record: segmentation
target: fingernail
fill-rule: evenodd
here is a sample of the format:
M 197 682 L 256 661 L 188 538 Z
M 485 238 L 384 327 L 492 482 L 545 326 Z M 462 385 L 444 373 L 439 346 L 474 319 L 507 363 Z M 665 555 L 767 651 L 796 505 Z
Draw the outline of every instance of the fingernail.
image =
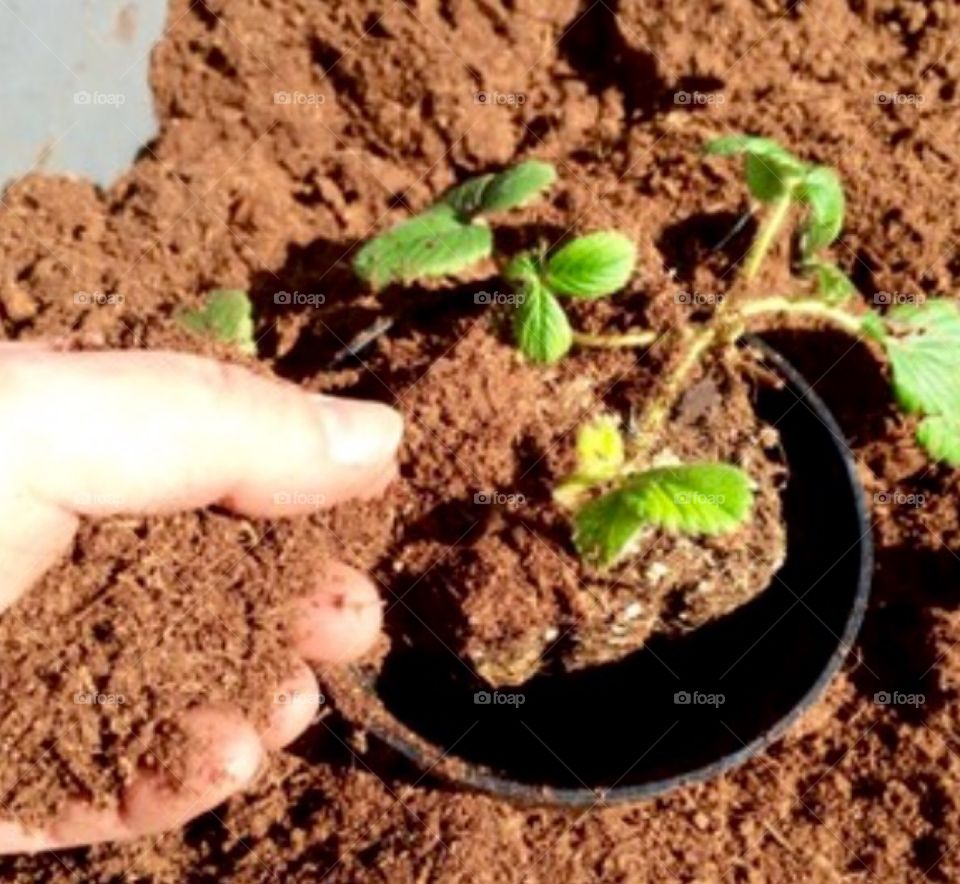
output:
M 387 463 L 394 456 L 399 445 L 403 430 L 403 420 L 398 412 L 384 404 L 361 400 L 342 398 L 321 394 L 314 397 L 323 410 L 329 455 L 333 461 L 344 466 L 374 466 Z

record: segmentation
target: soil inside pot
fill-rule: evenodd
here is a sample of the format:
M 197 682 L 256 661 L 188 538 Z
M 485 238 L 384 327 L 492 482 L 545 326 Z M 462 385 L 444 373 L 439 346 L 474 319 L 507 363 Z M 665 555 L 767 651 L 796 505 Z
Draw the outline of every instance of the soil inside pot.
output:
M 423 328 L 385 342 L 364 359 L 368 373 L 397 392 L 399 406 L 407 418 L 408 436 L 402 457 L 402 479 L 382 505 L 394 511 L 395 528 L 385 547 L 363 550 L 386 593 L 388 631 L 394 642 L 445 647 L 467 662 L 486 683 L 494 687 L 520 684 L 540 672 L 558 668 L 572 670 L 613 661 L 641 647 L 651 635 L 684 633 L 734 609 L 764 589 L 783 560 L 785 543 L 779 492 L 784 476 L 776 431 L 755 418 L 747 385 L 729 368 L 717 362 L 691 385 L 653 463 L 718 459 L 740 465 L 757 484 L 756 506 L 750 521 L 731 535 L 693 539 L 650 530 L 637 553 L 616 569 L 598 570 L 585 565 L 571 547 L 570 514 L 552 500 L 552 488 L 572 470 L 575 429 L 599 414 L 613 414 L 629 428 L 655 387 L 654 370 L 636 352 L 581 352 L 549 368 L 528 364 L 493 332 L 489 316 L 450 319 L 444 337 L 451 342 L 439 358 L 434 355 L 437 333 Z M 351 547 L 368 534 L 367 514 L 349 510 L 329 516 L 337 540 Z M 425 375 L 415 369 L 433 358 Z M 404 386 L 397 379 L 414 377 Z

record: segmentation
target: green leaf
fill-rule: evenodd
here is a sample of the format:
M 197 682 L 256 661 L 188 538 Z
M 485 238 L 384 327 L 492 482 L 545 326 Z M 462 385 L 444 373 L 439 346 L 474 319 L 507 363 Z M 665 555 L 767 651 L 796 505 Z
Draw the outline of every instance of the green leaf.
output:
M 597 298 L 609 295 L 624 287 L 632 275 L 636 261 L 637 252 L 635 244 L 625 236 L 615 231 L 600 231 L 573 240 L 552 254 L 546 262 L 545 283 L 556 293 L 581 298 Z
M 514 336 L 520 350 L 530 360 L 542 363 L 551 363 L 557 361 L 568 352 L 572 345 L 572 330 L 563 308 L 555 296 L 535 277 L 524 283 L 523 299 L 517 306 L 514 321 Z
M 885 320 L 889 332 L 885 341 L 892 367 L 894 391 L 899 403 L 909 413 L 919 413 L 960 418 L 960 307 L 949 299 L 933 299 L 920 304 L 902 304 L 888 311 Z
M 633 497 L 623 490 L 616 490 L 597 498 L 581 508 L 574 518 L 574 544 L 582 559 L 603 566 L 609 566 L 635 551 L 642 533 L 651 523 L 638 512 Z
M 425 212 L 404 221 L 366 243 L 356 255 L 353 264 L 356 274 L 377 289 L 394 282 L 406 283 L 418 279 L 454 274 L 491 254 L 494 240 L 490 229 L 484 225 L 462 222 L 453 206 L 441 203 Z
M 918 427 L 917 434 L 918 443 L 936 460 L 943 461 L 954 467 L 960 467 L 960 421 L 949 419 L 941 415 L 923 418 Z
M 955 301 L 941 298 L 918 304 L 899 305 L 888 312 L 884 318 L 887 333 L 881 339 L 891 364 L 893 391 L 900 406 L 908 413 L 920 414 L 937 420 L 922 421 L 918 430 L 918 441 L 934 459 L 941 459 L 953 463 L 957 428 L 960 423 L 960 308 Z
M 218 341 L 235 345 L 240 352 L 249 355 L 255 355 L 257 351 L 254 334 L 253 308 L 247 293 L 241 290 L 214 290 L 208 294 L 204 307 L 199 310 L 185 310 L 180 315 L 180 321 L 186 328 L 197 333 L 209 336 Z
M 610 415 L 602 415 L 591 422 L 580 427 L 577 434 L 576 447 L 576 468 L 574 473 L 560 482 L 554 490 L 553 496 L 556 501 L 567 508 L 573 508 L 590 488 L 615 477 L 625 462 L 625 447 L 618 421 Z
M 452 207 L 463 221 L 469 220 L 479 211 L 483 203 L 484 191 L 495 176 L 491 173 L 473 177 L 450 189 L 441 197 L 441 202 Z
M 744 155 L 744 171 L 748 189 L 755 198 L 764 202 L 771 202 L 779 198 L 805 174 L 808 168 L 805 163 L 771 139 L 758 136 L 741 135 L 719 137 L 707 143 L 706 150 L 708 154 L 724 156 Z
M 553 164 L 538 160 L 527 160 L 495 174 L 489 173 L 473 177 L 447 191 L 440 202 L 452 207 L 462 221 L 468 221 L 477 214 L 500 211 L 521 206 L 531 201 L 556 180 L 557 175 Z
M 744 171 L 748 189 L 753 196 L 762 202 L 774 202 L 786 192 L 786 182 L 790 180 L 781 167 L 769 159 L 757 156 L 753 154 L 747 154 L 744 159 Z
M 813 271 L 816 277 L 818 292 L 822 300 L 831 305 L 836 306 L 843 304 L 856 294 L 857 290 L 851 279 L 837 265 L 827 262 L 814 260 L 807 263 L 806 269 Z
M 528 160 L 494 175 L 482 194 L 481 211 L 486 212 L 500 211 L 525 205 L 556 181 L 557 174 L 552 164 L 537 160 Z
M 539 261 L 533 252 L 521 252 L 510 260 L 504 270 L 504 277 L 506 281 L 522 286 L 540 281 L 541 277 Z
M 630 552 L 646 528 L 659 528 L 674 533 L 693 534 L 719 534 L 734 530 L 748 518 L 753 502 L 752 482 L 747 474 L 733 465 L 705 462 L 652 469 L 629 477 L 621 487 L 585 505 L 576 515 L 574 541 L 580 554 L 603 565 L 610 565 Z
M 798 190 L 798 197 L 809 206 L 809 214 L 802 232 L 803 253 L 808 256 L 835 241 L 839 234 L 843 224 L 845 201 L 842 186 L 838 175 L 833 169 L 823 166 L 815 166 L 807 172 Z

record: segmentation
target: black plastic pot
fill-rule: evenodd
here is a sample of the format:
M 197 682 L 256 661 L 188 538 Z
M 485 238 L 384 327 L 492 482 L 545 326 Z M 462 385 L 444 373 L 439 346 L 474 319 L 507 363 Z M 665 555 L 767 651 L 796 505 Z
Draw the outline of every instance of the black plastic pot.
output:
M 445 652 L 396 645 L 373 687 L 400 727 L 376 728 L 373 733 L 424 769 L 433 767 L 428 754 L 403 735 L 405 728 L 458 762 L 437 767 L 460 784 L 515 800 L 573 806 L 635 801 L 660 795 L 682 785 L 708 779 L 737 766 L 764 749 L 820 697 L 847 654 L 861 624 L 870 589 L 872 544 L 862 489 L 838 424 L 804 378 L 767 344 L 751 339 L 769 369 L 784 382 L 782 387 L 765 386 L 757 392 L 757 412 L 779 429 L 791 476 L 783 497 L 788 531 L 787 561 L 770 586 L 749 604 L 682 638 L 658 638 L 624 660 L 572 674 L 539 676 L 511 691 L 482 693 L 483 687 Z

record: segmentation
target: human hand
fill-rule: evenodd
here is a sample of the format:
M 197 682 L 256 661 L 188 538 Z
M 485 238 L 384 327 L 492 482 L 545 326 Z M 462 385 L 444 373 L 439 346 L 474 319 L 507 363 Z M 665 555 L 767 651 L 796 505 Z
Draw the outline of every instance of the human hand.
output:
M 116 512 L 161 513 L 218 503 L 246 516 L 291 516 L 314 508 L 301 502 L 322 499 L 329 505 L 382 492 L 396 472 L 395 455 L 402 431 L 401 416 L 384 405 L 303 393 L 294 386 L 263 379 L 241 368 L 182 354 L 163 352 L 57 352 L 35 344 L 0 344 L 0 574 L 0 612 L 10 606 L 69 548 L 81 516 L 107 516 Z M 267 728 L 259 732 L 234 708 L 195 708 L 180 723 L 191 739 L 183 780 L 175 783 L 157 772 L 142 772 L 106 811 L 75 800 L 68 802 L 60 816 L 38 829 L 0 818 L 0 854 L 58 849 L 154 834 L 181 825 L 250 783 L 266 751 L 284 746 L 303 731 L 316 714 L 318 687 L 306 659 L 338 663 L 365 652 L 380 632 L 381 611 L 378 593 L 367 578 L 342 564 L 332 565 L 313 596 L 298 603 L 289 626 L 295 650 L 302 659 L 297 674 L 279 688 L 299 701 L 275 707 Z

